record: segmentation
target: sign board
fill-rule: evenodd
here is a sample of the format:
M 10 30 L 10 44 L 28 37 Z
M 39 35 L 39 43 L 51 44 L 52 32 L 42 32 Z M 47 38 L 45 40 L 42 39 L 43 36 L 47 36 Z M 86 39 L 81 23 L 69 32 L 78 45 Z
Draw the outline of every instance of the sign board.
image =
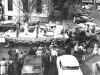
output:
M 91 3 L 94 1 L 92 0 L 82 0 L 82 2 Z

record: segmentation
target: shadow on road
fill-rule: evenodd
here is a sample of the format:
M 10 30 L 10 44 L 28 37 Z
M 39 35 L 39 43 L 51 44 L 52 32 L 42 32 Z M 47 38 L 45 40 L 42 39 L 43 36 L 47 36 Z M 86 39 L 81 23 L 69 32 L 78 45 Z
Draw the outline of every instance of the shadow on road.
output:
M 85 64 L 83 64 L 80 66 L 83 73 L 83 75 L 90 75 L 92 71 L 91 70 L 88 66 L 88 65 L 84 63 Z

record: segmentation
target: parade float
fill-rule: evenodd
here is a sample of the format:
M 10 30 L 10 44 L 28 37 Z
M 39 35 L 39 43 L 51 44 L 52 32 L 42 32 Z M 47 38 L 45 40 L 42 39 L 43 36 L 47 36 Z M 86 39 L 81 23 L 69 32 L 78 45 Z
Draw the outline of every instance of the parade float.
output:
M 5 48 L 12 46 L 13 45 L 17 45 L 15 44 L 19 45 L 19 43 L 26 44 L 30 44 L 30 45 L 34 44 L 34 45 L 42 43 L 47 43 L 45 44 L 49 43 L 50 44 L 53 40 L 58 38 L 58 40 L 60 40 L 64 41 L 68 39 L 68 35 L 66 34 L 62 35 L 64 34 L 61 34 L 61 30 L 63 29 L 63 26 L 55 24 L 51 24 L 47 23 L 49 24 L 39 25 L 32 26 L 28 26 L 26 27 L 28 28 L 24 28 L 27 26 L 24 25 L 20 26 L 20 28 L 18 28 L 17 24 L 16 27 L 17 25 L 16 30 L 10 29 L 5 32 L 4 31 L 1 35 L 0 33 L 0 40 L 4 40 L 1 42 L 3 43 L 3 47 L 7 47 Z

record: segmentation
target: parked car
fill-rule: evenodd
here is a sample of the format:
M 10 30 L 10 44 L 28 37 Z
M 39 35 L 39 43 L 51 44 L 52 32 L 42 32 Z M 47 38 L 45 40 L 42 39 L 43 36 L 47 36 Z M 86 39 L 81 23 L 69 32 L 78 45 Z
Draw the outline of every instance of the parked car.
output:
M 93 22 L 94 20 L 95 19 L 87 16 L 78 16 L 80 17 L 75 17 L 75 23 L 79 24 L 80 23 Z
M 88 22 L 84 23 L 77 24 L 77 25 L 82 27 L 83 28 L 87 29 L 88 25 L 90 29 L 94 28 L 92 27 L 95 26 L 95 33 L 99 34 L 100 32 L 100 27 L 95 23 L 91 22 Z
M 25 57 L 23 65 L 21 72 L 21 75 L 32 75 L 30 74 L 35 75 L 44 75 L 44 71 L 43 67 L 44 69 L 42 59 L 40 56 L 33 55 L 29 55 Z
M 83 74 L 78 61 L 77 58 L 71 55 L 63 55 L 58 57 L 57 58 L 57 65 L 58 75 L 83 75 Z M 65 60 L 66 60 L 66 61 L 65 62 Z
M 11 29 L 13 29 L 15 32 L 16 28 L 16 23 L 18 22 L 14 21 L 1 21 L 0 24 L 0 32 L 5 32 Z

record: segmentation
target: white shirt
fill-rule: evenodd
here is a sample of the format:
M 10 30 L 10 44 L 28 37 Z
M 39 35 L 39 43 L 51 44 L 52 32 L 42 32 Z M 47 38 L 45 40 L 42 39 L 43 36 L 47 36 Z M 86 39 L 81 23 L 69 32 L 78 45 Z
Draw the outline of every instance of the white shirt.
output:
M 14 49 L 17 51 L 15 52 L 19 54 L 20 53 L 18 49 Z
M 0 61 L 0 65 L 3 66 L 7 65 L 6 64 L 6 61 L 2 61 L 4 60 Z
M 58 54 L 56 50 L 52 49 L 51 50 L 51 56 L 57 56 L 57 54 Z
M 79 46 L 77 45 L 74 46 L 74 51 L 78 51 Z
M 37 50 L 36 54 L 39 56 L 43 55 L 42 54 L 42 50 L 40 51 L 41 50 Z

